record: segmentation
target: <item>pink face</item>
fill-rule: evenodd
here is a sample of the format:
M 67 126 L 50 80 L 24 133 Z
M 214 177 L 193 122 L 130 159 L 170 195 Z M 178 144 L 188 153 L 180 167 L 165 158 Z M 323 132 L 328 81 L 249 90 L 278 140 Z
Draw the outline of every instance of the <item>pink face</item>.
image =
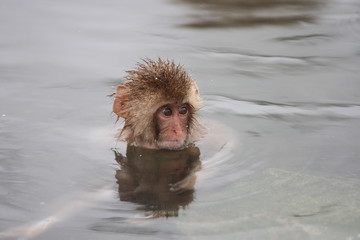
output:
M 158 148 L 167 149 L 180 149 L 184 147 L 187 141 L 188 133 L 188 124 L 190 116 L 190 105 L 186 103 L 182 104 L 168 104 L 163 106 L 159 108 L 155 114 L 157 122 L 157 133 L 158 133 L 156 141 Z

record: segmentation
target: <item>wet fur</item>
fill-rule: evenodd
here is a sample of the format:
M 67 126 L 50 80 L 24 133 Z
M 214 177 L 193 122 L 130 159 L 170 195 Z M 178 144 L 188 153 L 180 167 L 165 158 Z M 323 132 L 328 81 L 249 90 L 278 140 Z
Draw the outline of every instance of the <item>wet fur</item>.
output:
M 155 61 L 146 58 L 142 63 L 138 63 L 134 69 L 127 72 L 124 83 L 117 87 L 125 86 L 128 91 L 121 96 L 114 96 L 124 98 L 125 100 L 121 107 L 121 114 L 128 116 L 125 120 L 123 128 L 120 135 L 120 139 L 134 145 L 139 145 L 151 148 L 156 148 L 156 141 L 158 133 L 154 115 L 161 106 L 171 103 L 188 103 L 190 106 L 190 115 L 188 123 L 188 138 L 186 143 L 191 143 L 198 139 L 202 133 L 201 127 L 196 120 L 196 113 L 200 106 L 200 99 L 196 83 L 184 69 L 182 65 L 177 65 L 172 61 L 164 61 L 160 59 Z

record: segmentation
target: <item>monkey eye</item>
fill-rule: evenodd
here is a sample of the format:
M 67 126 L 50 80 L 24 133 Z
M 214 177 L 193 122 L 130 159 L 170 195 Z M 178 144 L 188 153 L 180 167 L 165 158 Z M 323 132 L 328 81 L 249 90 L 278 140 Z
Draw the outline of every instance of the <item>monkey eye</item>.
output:
M 169 107 L 165 107 L 162 109 L 162 113 L 166 116 L 171 116 L 172 114 L 172 109 Z
M 182 114 L 183 115 L 187 113 L 188 112 L 188 108 L 187 105 L 184 105 L 180 106 L 179 110 L 179 114 Z

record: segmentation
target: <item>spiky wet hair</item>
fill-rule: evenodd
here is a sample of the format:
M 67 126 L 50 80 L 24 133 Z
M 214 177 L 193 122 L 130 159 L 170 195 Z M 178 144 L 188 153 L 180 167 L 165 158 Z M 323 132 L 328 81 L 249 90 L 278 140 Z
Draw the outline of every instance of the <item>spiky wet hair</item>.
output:
M 154 115 L 159 108 L 167 104 L 176 104 L 187 103 L 190 107 L 190 116 L 188 124 L 188 142 L 193 142 L 199 137 L 200 133 L 199 126 L 196 120 L 195 115 L 200 105 L 200 99 L 197 86 L 195 82 L 185 70 L 182 65 L 177 65 L 172 61 L 159 59 L 155 61 L 146 58 L 143 62 L 137 64 L 134 69 L 127 72 L 124 83 L 119 85 L 118 88 L 125 88 L 126 91 L 122 97 L 125 99 L 121 107 L 121 113 L 126 116 L 124 126 L 120 135 L 120 139 L 126 141 L 131 144 L 138 145 L 145 145 L 149 147 L 155 147 L 157 138 L 156 127 L 156 123 Z

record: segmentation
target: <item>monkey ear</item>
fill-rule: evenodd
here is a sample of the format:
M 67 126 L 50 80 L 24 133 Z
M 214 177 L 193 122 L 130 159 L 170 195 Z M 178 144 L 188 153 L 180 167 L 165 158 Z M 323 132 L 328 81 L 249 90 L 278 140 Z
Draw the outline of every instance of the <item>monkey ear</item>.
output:
M 195 82 L 192 82 L 191 87 L 191 91 L 193 91 L 196 96 L 199 96 L 199 91 L 198 87 Z
M 125 102 L 127 101 L 128 89 L 125 85 L 118 85 L 116 88 L 115 98 L 113 104 L 113 112 L 119 116 L 123 118 L 127 118 L 128 117 L 128 113 L 123 111 L 124 105 L 125 107 Z
M 195 91 L 195 95 L 199 96 L 199 91 L 197 86 L 195 86 L 195 90 L 193 91 Z

